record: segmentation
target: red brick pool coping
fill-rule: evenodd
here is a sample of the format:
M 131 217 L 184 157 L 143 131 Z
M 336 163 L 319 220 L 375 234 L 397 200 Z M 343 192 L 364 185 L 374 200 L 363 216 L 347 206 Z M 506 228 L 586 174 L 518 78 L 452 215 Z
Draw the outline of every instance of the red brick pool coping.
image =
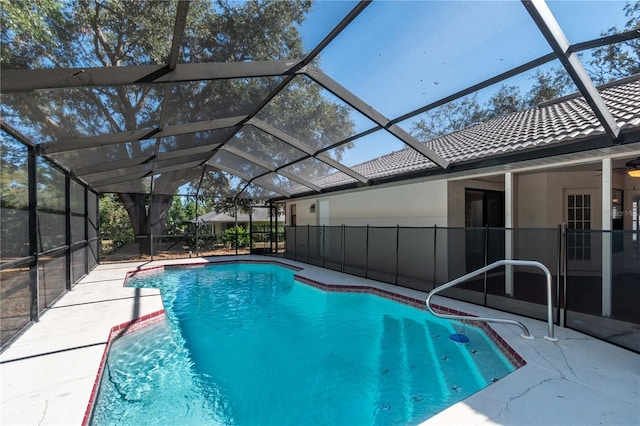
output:
M 102 357 L 83 420 L 82 426 L 87 426 L 90 421 L 101 380 L 105 364 L 112 342 L 120 337 L 165 320 L 165 310 L 160 310 L 112 327 Z M 426 311 L 425 301 L 371 286 L 359 285 L 328 284 L 294 274 L 294 280 L 326 291 L 335 292 L 366 293 L 375 295 Z M 273 260 L 262 260 L 248 259 L 246 260 L 231 260 L 163 265 L 144 267 L 127 272 L 123 284 L 125 286 L 129 278 L 160 274 L 167 268 L 203 267 L 209 265 L 248 263 L 255 264 L 270 264 L 286 268 L 297 272 L 305 269 Z M 480 323 L 475 326 L 483 330 L 511 363 L 516 369 L 521 367 L 527 363 L 497 332 L 486 323 Z M 464 312 L 438 305 L 431 305 L 436 311 L 449 314 L 473 317 L 475 316 Z
M 165 310 L 160 310 L 112 327 L 109 334 L 96 376 L 88 404 L 82 422 L 82 426 L 85 426 L 89 424 L 97 395 L 106 361 L 112 342 L 119 337 L 130 334 L 148 326 L 164 321 L 165 317 Z

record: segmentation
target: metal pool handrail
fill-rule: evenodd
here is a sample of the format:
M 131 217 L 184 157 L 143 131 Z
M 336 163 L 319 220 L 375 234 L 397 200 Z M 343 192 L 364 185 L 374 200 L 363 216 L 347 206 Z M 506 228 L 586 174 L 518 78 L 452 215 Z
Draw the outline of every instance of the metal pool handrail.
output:
M 428 310 L 434 315 L 440 318 L 461 320 L 465 321 L 488 322 L 511 324 L 519 326 L 524 332 L 521 337 L 527 339 L 534 339 L 525 325 L 518 321 L 509 319 L 487 318 L 471 316 L 455 315 L 437 313 L 431 308 L 430 301 L 433 295 L 497 267 L 508 265 L 537 267 L 545 273 L 547 282 L 547 298 L 548 336 L 544 336 L 545 339 L 551 341 L 559 341 L 554 336 L 552 306 L 552 277 L 548 268 L 540 262 L 523 260 L 499 260 L 439 286 L 432 290 L 428 295 L 425 302 Z

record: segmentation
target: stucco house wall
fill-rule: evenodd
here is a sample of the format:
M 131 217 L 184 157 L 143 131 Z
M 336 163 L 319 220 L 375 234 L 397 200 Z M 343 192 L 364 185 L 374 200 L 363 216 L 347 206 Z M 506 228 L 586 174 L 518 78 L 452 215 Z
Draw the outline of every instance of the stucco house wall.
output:
M 445 227 L 465 227 L 465 189 L 505 191 L 504 175 L 496 175 L 487 179 L 444 179 L 424 181 L 401 185 L 393 185 L 359 189 L 323 196 L 303 198 L 287 202 L 286 224 L 290 225 L 292 204 L 296 206 L 297 225 L 321 225 L 321 206 L 329 206 L 328 225 L 333 226 L 370 226 Z M 592 202 L 591 215 L 591 229 L 602 229 L 603 208 L 611 208 L 602 204 L 601 175 L 596 171 L 566 171 L 514 172 L 514 184 L 513 227 L 528 228 L 554 228 L 567 221 L 566 210 L 567 194 L 590 194 Z M 631 229 L 631 213 L 633 196 L 640 196 L 640 182 L 620 173 L 614 173 L 612 177 L 612 187 L 624 190 L 624 229 Z
M 320 225 L 321 210 L 326 204 L 320 202 L 328 201 L 329 213 L 329 220 L 327 225 L 334 226 L 344 225 L 349 226 L 395 226 L 418 227 L 447 226 L 448 215 L 447 188 L 447 180 L 438 180 L 408 184 L 384 186 L 351 191 L 313 198 L 300 199 L 287 203 L 287 225 L 291 220 L 291 204 L 296 206 L 296 222 L 297 226 L 314 225 Z

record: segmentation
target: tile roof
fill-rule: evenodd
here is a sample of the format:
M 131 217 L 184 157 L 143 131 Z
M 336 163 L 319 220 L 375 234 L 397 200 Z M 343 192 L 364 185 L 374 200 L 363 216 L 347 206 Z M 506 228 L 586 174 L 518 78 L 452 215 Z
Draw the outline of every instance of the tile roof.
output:
M 559 144 L 566 144 L 589 137 L 606 134 L 602 126 L 583 97 L 573 95 L 526 110 L 495 119 L 428 141 L 426 145 L 454 165 L 460 163 L 553 146 Z M 600 87 L 600 94 L 621 129 L 625 129 L 640 126 L 640 74 Z M 378 179 L 401 174 L 436 168 L 435 164 L 410 147 L 360 164 L 351 168 L 370 179 Z M 343 173 L 339 172 L 313 180 L 317 185 L 328 188 L 352 183 L 356 180 Z M 292 193 L 308 191 L 303 187 L 293 189 Z

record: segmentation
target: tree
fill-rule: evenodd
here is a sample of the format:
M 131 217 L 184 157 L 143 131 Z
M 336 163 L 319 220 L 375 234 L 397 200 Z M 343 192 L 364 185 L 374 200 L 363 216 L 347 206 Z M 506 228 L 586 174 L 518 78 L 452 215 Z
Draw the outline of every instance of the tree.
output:
M 502 85 L 484 104 L 479 103 L 477 93 L 448 103 L 425 113 L 425 117 L 414 123 L 411 129 L 412 134 L 419 140 L 425 142 L 436 137 L 451 133 L 481 122 L 533 107 L 569 94 L 575 90 L 575 86 L 564 68 L 560 67 L 537 68 L 528 75 L 533 84 L 524 95 L 517 86 Z M 590 56 L 583 54 L 581 58 L 592 80 L 597 84 L 601 84 L 640 72 L 640 39 L 633 39 L 618 43 L 599 47 L 590 52 Z M 640 0 L 633 3 L 627 3 L 624 8 L 627 21 L 623 31 L 640 30 Z M 614 27 L 602 33 L 602 37 L 622 32 Z
M 477 98 L 477 93 L 455 101 L 447 103 L 428 112 L 426 117 L 415 123 L 412 128 L 412 133 L 418 140 L 427 141 L 436 137 L 445 135 L 468 127 L 484 120 L 485 112 Z
M 8 12 L 15 18 L 3 23 L 3 68 L 68 67 L 98 66 L 112 67 L 166 62 L 169 53 L 176 8 L 176 1 L 81 0 L 71 5 L 52 0 L 41 2 L 33 0 L 22 6 L 8 0 L 2 0 L 13 7 Z M 279 2 L 255 0 L 242 3 L 220 0 L 215 2 L 198 1 L 191 4 L 180 54 L 183 62 L 214 62 L 303 58 L 303 51 L 298 26 L 312 6 L 309 0 Z M 8 107 L 5 112 L 37 139 L 55 141 L 69 138 L 120 132 L 159 125 L 164 87 L 137 85 L 51 91 L 5 97 Z M 254 78 L 166 85 L 171 100 L 166 107 L 165 123 L 176 124 L 250 113 L 281 81 L 277 78 Z M 163 234 L 167 214 L 173 202 L 173 195 L 180 186 L 200 180 L 200 170 L 189 169 L 154 176 L 152 195 L 145 180 L 136 182 L 137 186 L 112 186 L 128 213 L 135 235 Z M 321 137 L 331 131 L 336 140 L 342 140 L 353 125 L 337 105 L 313 92 L 311 84 L 299 81 L 292 90 L 300 92 L 296 99 L 313 98 L 318 104 L 296 113 L 296 118 L 308 133 Z M 86 166 L 88 160 L 98 164 L 105 161 L 147 157 L 153 153 L 153 144 L 143 141 L 57 154 L 60 161 L 73 167 Z M 202 145 L 225 140 L 231 135 L 226 130 L 216 134 L 194 134 L 157 141 L 167 150 L 184 147 L 188 144 Z M 30 38 L 18 26 L 30 13 L 45 17 L 39 24 L 39 36 Z M 204 181 L 220 188 L 229 184 L 227 176 L 214 172 L 215 177 Z M 292 105 L 282 99 L 280 108 L 273 106 L 271 115 L 284 115 Z M 315 140 L 304 140 L 314 147 Z M 140 246 L 145 252 L 150 247 Z
M 196 206 L 195 200 L 180 196 L 174 196 L 172 204 L 167 214 L 165 233 L 165 235 L 180 235 L 185 233 L 190 221 L 196 218 Z M 207 212 L 203 205 L 198 205 L 198 210 L 199 216 Z
M 547 102 L 568 94 L 576 89 L 570 77 L 563 68 L 551 68 L 545 71 L 539 69 L 529 77 L 534 83 L 528 93 L 526 101 L 527 107 L 534 107 L 545 102 Z
M 597 84 L 602 84 L 640 72 L 640 40 L 633 39 L 623 42 L 600 47 L 593 51 L 588 70 L 591 76 Z M 624 7 L 625 14 L 627 21 L 623 30 L 628 31 L 635 30 L 640 32 L 640 0 L 633 3 L 627 3 Z M 612 35 L 621 32 L 618 28 L 613 27 L 605 32 L 602 32 L 602 36 Z
M 27 154 L 27 148 L 4 133 L 0 139 L 0 238 L 1 252 L 4 259 L 29 256 L 29 202 Z
M 514 112 L 523 110 L 526 106 L 526 102 L 517 86 L 502 85 L 498 91 L 490 98 L 486 105 L 485 120 L 503 116 Z
M 250 244 L 250 240 L 249 235 L 247 231 L 244 227 L 240 226 L 234 226 L 226 229 L 221 237 L 221 240 L 229 250 L 231 248 L 237 243 L 238 247 L 248 247 Z
M 36 49 L 40 50 L 40 55 L 45 55 L 46 51 L 53 47 L 60 41 L 56 36 L 53 26 L 60 25 L 63 21 L 61 0 L 24 0 L 18 1 L 0 0 L 0 20 L 2 24 L 2 41 L 3 47 L 0 51 L 0 57 L 2 65 L 11 64 L 17 65 L 21 63 L 21 56 L 29 50 Z M 4 48 L 7 42 L 11 42 L 15 45 L 10 49 Z
M 119 201 L 116 194 L 101 194 L 99 201 L 100 232 L 102 238 L 110 241 L 110 247 L 103 243 L 103 248 L 108 252 L 117 249 L 123 245 L 129 243 L 134 242 L 135 240 L 129 221 L 127 212 Z

